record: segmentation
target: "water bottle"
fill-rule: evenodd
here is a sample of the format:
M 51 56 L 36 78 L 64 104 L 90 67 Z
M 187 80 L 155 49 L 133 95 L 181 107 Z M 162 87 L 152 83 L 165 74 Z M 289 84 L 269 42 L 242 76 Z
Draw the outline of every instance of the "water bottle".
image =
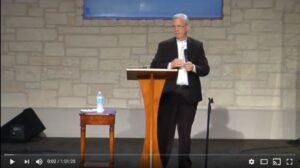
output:
M 104 107 L 103 106 L 104 102 L 104 98 L 101 92 L 99 91 L 98 91 L 96 100 L 97 106 L 96 111 L 97 109 L 97 113 L 101 113 L 104 112 Z

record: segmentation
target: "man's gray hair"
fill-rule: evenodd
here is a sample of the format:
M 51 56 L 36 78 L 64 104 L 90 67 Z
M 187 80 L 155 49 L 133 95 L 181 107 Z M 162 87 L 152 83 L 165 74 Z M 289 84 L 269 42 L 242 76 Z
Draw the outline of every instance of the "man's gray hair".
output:
M 186 14 L 182 13 L 178 13 L 173 16 L 173 20 L 179 18 L 183 19 L 187 25 L 189 21 L 189 20 L 188 16 Z

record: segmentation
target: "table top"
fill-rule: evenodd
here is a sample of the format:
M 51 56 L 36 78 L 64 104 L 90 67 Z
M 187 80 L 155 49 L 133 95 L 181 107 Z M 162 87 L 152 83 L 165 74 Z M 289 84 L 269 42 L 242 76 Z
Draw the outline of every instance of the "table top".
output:
M 81 109 L 79 115 L 116 115 L 116 110 L 114 109 L 105 108 L 104 111 L 105 112 L 99 113 L 95 110 L 97 109 L 86 108 L 88 109 Z

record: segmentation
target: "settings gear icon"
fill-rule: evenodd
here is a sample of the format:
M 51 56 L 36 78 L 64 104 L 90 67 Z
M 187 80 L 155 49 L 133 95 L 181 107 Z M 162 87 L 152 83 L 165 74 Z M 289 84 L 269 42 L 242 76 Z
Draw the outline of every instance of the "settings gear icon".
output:
M 255 160 L 251 158 L 250 160 L 249 158 L 249 165 L 254 165 L 255 164 Z

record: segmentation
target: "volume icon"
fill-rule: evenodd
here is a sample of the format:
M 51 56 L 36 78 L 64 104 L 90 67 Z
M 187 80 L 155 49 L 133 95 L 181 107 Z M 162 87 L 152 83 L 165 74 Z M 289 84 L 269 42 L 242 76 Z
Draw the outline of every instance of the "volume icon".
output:
M 43 160 L 40 158 L 36 160 L 36 165 L 37 163 L 40 167 L 43 163 Z

